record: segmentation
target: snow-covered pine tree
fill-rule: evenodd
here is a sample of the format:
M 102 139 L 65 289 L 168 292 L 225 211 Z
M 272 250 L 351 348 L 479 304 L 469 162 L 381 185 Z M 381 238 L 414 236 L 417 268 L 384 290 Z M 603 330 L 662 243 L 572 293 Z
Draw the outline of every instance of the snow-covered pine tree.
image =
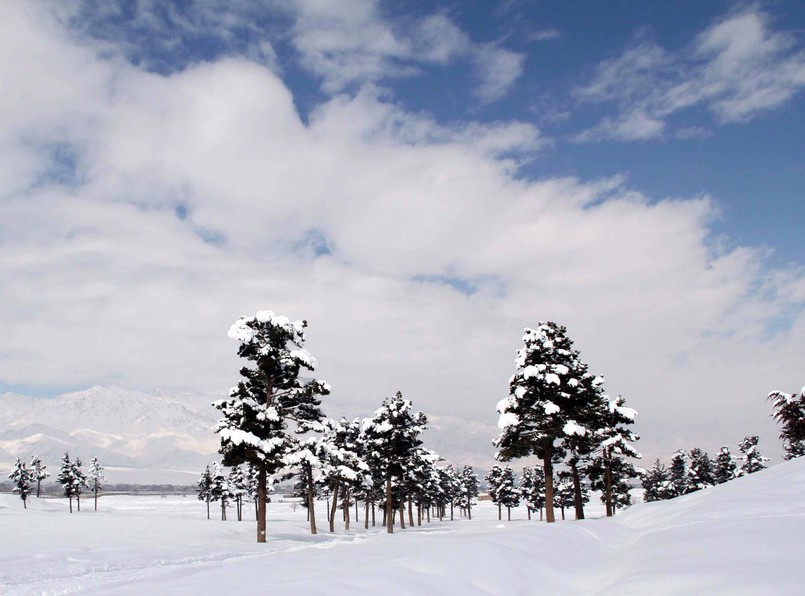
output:
M 762 456 L 757 448 L 759 436 L 747 436 L 739 442 L 739 450 L 742 454 L 741 458 L 743 462 L 735 475 L 740 476 L 751 474 L 766 468 L 765 462 L 769 461 L 769 458 Z
M 479 485 L 478 478 L 474 471 L 473 467 L 465 465 L 459 474 L 459 483 L 460 489 L 457 501 L 458 506 L 465 511 L 469 519 L 472 520 L 472 508 L 474 504 L 473 499 L 478 496 Z
M 563 327 L 551 322 L 541 322 L 535 331 L 526 327 L 523 338 L 524 347 L 519 350 L 515 362 L 517 368 L 509 383 L 510 395 L 497 404 L 497 410 L 500 415 L 498 426 L 503 430 L 494 443 L 497 448 L 496 459 L 503 461 L 534 455 L 542 459 L 546 489 L 546 517 L 548 522 L 554 522 L 553 499 L 553 465 L 559 454 L 555 442 L 569 434 L 579 434 L 585 428 L 583 421 L 586 403 L 590 397 L 581 381 L 585 370 Z
M 558 472 L 554 480 L 555 490 L 554 506 L 560 508 L 561 514 L 561 519 L 565 521 L 565 509 L 575 506 L 575 497 L 572 476 L 570 470 L 563 470 Z
M 103 473 L 103 468 L 99 463 L 97 457 L 93 457 L 90 462 L 90 466 L 88 471 L 86 483 L 89 490 L 93 492 L 94 496 L 94 510 L 97 512 L 98 494 L 103 488 L 103 483 L 107 481 Z
M 652 502 L 662 500 L 669 498 L 668 491 L 669 473 L 666 467 L 657 459 L 651 467 L 642 474 L 642 486 L 644 490 L 643 498 L 645 502 Z
M 230 491 L 227 479 L 227 475 L 220 463 L 215 462 L 211 473 L 212 477 L 211 496 L 211 501 L 221 503 L 221 520 L 226 522 L 226 512 Z
M 736 478 L 737 466 L 735 460 L 730 451 L 728 446 L 722 446 L 714 461 L 714 479 L 717 484 L 722 484 Z
M 602 500 L 605 504 L 607 517 L 613 515 L 615 511 L 616 499 L 614 495 L 617 489 L 619 496 L 617 500 L 621 505 L 629 503 L 628 489 L 624 489 L 630 479 L 639 477 L 639 473 L 635 466 L 626 460 L 626 457 L 639 459 L 642 455 L 630 444 L 640 439 L 627 425 L 633 424 L 637 413 L 634 409 L 625 406 L 625 399 L 619 395 L 615 400 L 609 400 L 606 410 L 601 420 L 602 424 L 595 432 L 600 442 L 600 450 L 588 468 L 592 489 L 602 490 Z
M 302 505 L 306 510 L 311 534 L 317 534 L 317 527 L 315 513 L 315 501 L 318 490 L 317 483 L 318 470 L 323 466 L 319 458 L 320 442 L 319 438 L 312 436 L 299 441 L 295 450 L 286 457 L 286 464 L 298 467 L 297 480 L 294 485 L 294 495 L 302 500 Z M 316 469 L 316 476 L 313 475 Z
M 392 492 L 393 477 L 398 479 L 398 504 L 401 509 L 404 501 L 403 488 L 403 475 L 405 463 L 421 444 L 420 435 L 426 428 L 427 418 L 422 412 L 412 412 L 411 402 L 403 398 L 399 391 L 395 396 L 384 400 L 383 404 L 374 414 L 372 418 L 363 420 L 362 428 L 366 462 L 370 468 L 379 472 L 385 479 L 385 498 L 387 533 L 393 533 L 394 516 L 392 508 L 394 503 Z M 400 511 L 400 528 L 405 528 L 402 512 Z
M 462 489 L 458 475 L 452 465 L 439 469 L 441 493 L 443 500 L 443 511 L 446 516 L 446 508 L 449 504 L 450 510 L 450 518 L 452 522 L 454 518 L 454 506 Z
M 248 494 L 248 483 L 241 466 L 235 466 L 230 469 L 227 479 L 227 482 L 232 500 L 235 501 L 237 520 L 242 521 L 243 498 Z
M 39 498 L 41 493 L 41 481 L 46 479 L 50 475 L 47 471 L 47 466 L 44 465 L 38 455 L 33 455 L 29 465 L 29 472 L 31 475 L 33 481 L 36 481 L 36 497 Z
M 502 471 L 501 480 L 499 487 L 498 496 L 500 503 L 507 508 L 507 519 L 511 522 L 511 509 L 520 505 L 521 495 L 517 483 L 516 475 L 510 466 L 505 466 Z
M 688 474 L 686 492 L 693 492 L 716 485 L 713 463 L 708 454 L 699 448 L 693 448 L 690 453 L 690 464 L 688 468 Z
M 210 503 L 213 497 L 213 476 L 208 464 L 201 474 L 197 484 L 197 492 L 198 500 L 206 502 L 207 514 L 207 519 L 210 520 Z
M 670 466 L 668 470 L 669 474 L 668 490 L 669 498 L 673 498 L 681 495 L 687 493 L 687 483 L 689 475 L 688 470 L 688 454 L 683 450 L 677 450 L 672 457 Z
M 16 458 L 16 462 L 8 476 L 14 486 L 13 491 L 14 494 L 19 494 L 25 509 L 27 509 L 27 499 L 32 491 L 31 483 L 33 479 L 31 472 L 19 458 Z
M 74 477 L 74 467 L 69 457 L 69 453 L 65 452 L 62 458 L 59 474 L 56 481 L 61 485 L 64 496 L 68 498 L 69 502 L 69 510 L 72 514 L 72 499 L 75 494 Z
M 80 458 L 78 456 L 72 464 L 72 470 L 71 470 L 73 481 L 73 493 L 76 497 L 77 509 L 80 513 L 80 497 L 87 485 L 86 476 L 82 468 L 83 464 Z
M 224 415 L 215 428 L 221 439 L 220 449 L 225 465 L 234 466 L 250 462 L 258 471 L 257 526 L 257 542 L 266 542 L 266 518 L 267 478 L 287 466 L 286 459 L 296 447 L 296 441 L 288 434 L 287 423 L 292 420 L 297 426 L 297 431 L 305 431 L 323 418 L 318 396 L 329 394 L 329 386 L 320 380 L 299 378 L 302 370 L 314 371 L 317 362 L 304 347 L 306 321 L 292 321 L 271 311 L 259 311 L 255 315 L 241 317 L 229 330 L 229 337 L 240 342 L 238 355 L 254 363 L 256 369 L 242 368 L 243 379 L 230 393 L 229 398 L 213 403 Z
M 785 454 L 783 459 L 788 460 L 805 455 L 805 387 L 803 387 L 799 394 L 790 394 L 779 391 L 772 391 L 766 399 L 772 401 L 774 410 L 772 415 L 775 421 L 782 425 L 780 436 L 784 443 Z
M 493 465 L 490 469 L 489 473 L 484 477 L 488 485 L 488 493 L 492 502 L 498 507 L 498 519 L 502 520 L 502 503 L 499 497 L 499 492 L 503 478 L 503 468 L 498 465 Z
M 343 500 L 345 529 L 350 530 L 350 515 L 351 491 L 360 488 L 369 469 L 359 453 L 359 439 L 362 421 L 358 419 L 351 421 L 342 418 L 338 421 L 326 420 L 323 424 L 326 429 L 318 442 L 316 455 L 320 462 L 321 472 L 318 480 L 329 487 L 332 497 L 329 519 L 331 532 L 335 531 L 335 514 L 337 510 L 339 497 Z
M 539 509 L 541 521 L 542 517 L 542 511 L 545 504 L 544 479 L 540 470 L 536 470 L 530 467 L 524 467 L 520 485 L 521 496 L 527 507 L 528 519 L 531 520 L 531 511 L 535 512 Z
M 431 450 L 418 447 L 413 451 L 412 455 L 404 464 L 403 476 L 405 484 L 405 492 L 407 500 L 409 525 L 414 526 L 413 505 L 416 504 L 417 512 L 417 525 L 421 525 L 424 510 L 428 522 L 430 522 L 430 511 L 437 501 L 441 490 L 440 477 L 435 464 L 442 460 L 440 456 Z

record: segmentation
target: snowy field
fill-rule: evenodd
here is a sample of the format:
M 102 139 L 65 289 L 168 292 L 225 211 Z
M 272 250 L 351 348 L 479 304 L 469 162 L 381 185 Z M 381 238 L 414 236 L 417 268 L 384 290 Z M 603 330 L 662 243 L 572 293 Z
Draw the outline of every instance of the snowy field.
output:
M 31 499 L 27 512 L 15 495 L 0 495 L 0 594 L 60 594 L 76 592 L 92 594 L 353 594 L 357 593 L 412 594 L 805 594 L 805 580 L 800 566 L 805 552 L 805 461 L 804 457 L 712 489 L 665 502 L 637 505 L 609 520 L 600 518 L 549 524 L 526 521 L 524 509 L 513 510 L 513 522 L 498 522 L 496 509 L 488 502 L 477 506 L 472 520 L 436 522 L 388 535 L 380 527 L 327 533 L 323 506 L 317 515 L 322 534 L 309 536 L 303 509 L 282 502 L 268 505 L 269 542 L 256 545 L 252 509 L 244 522 L 207 520 L 203 504 L 192 496 L 154 497 L 108 496 L 101 499 L 96 513 L 89 498 L 82 503 L 83 512 L 69 515 L 65 499 Z

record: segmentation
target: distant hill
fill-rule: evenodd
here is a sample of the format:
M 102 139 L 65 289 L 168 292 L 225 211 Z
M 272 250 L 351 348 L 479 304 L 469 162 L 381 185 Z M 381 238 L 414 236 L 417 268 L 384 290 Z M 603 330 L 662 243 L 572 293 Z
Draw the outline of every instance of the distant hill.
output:
M 10 393 L 0 394 L 0 467 L 9 469 L 17 456 L 26 461 L 37 453 L 54 476 L 65 450 L 87 462 L 97 455 L 111 482 L 151 484 L 156 482 L 193 483 L 205 464 L 218 458 L 218 440 L 212 430 L 219 413 L 210 404 L 221 395 L 132 391 L 116 387 L 93 387 L 87 390 L 60 395 L 54 398 L 37 398 Z M 456 465 L 472 465 L 482 470 L 491 466 L 494 449 L 491 444 L 498 431 L 492 426 L 452 416 L 429 416 L 429 428 L 423 437 L 426 447 L 434 450 Z M 328 415 L 336 416 L 340 414 L 326 409 Z

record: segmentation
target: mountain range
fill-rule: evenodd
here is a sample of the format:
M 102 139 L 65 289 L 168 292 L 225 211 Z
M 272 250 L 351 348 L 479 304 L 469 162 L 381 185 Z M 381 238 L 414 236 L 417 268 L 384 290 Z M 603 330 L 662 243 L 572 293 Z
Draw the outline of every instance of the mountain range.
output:
M 94 456 L 104 466 L 108 480 L 115 483 L 151 484 L 169 483 L 192 484 L 205 464 L 218 459 L 218 440 L 212 429 L 220 414 L 210 404 L 223 396 L 214 394 L 142 392 L 113 387 L 96 386 L 86 390 L 63 394 L 53 398 L 31 397 L 10 393 L 0 394 L 0 467 L 9 470 L 16 457 L 28 462 L 34 453 L 40 456 L 54 477 L 65 451 L 87 463 Z M 434 450 L 454 465 L 471 465 L 486 470 L 493 462 L 492 441 L 498 432 L 495 427 L 459 417 L 430 415 L 428 429 L 423 436 L 424 446 Z M 345 411 L 353 414 L 357 408 L 346 406 Z

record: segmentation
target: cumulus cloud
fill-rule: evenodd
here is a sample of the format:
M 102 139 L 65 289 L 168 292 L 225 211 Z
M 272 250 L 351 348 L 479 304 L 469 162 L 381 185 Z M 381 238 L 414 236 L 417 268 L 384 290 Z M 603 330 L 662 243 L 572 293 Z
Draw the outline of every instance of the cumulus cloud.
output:
M 303 123 L 284 81 L 270 67 L 237 57 L 195 64 L 169 74 L 138 68 L 102 51 L 99 42 L 77 42 L 37 4 L 4 4 L 0 39 L 23 38 L 0 53 L 0 75 L 13 93 L 2 111 L 3 183 L 0 210 L 0 326 L 4 331 L 0 375 L 3 383 L 42 386 L 118 385 L 223 391 L 236 380 L 239 364 L 225 331 L 238 316 L 266 308 L 310 321 L 309 346 L 339 398 L 372 407 L 399 388 L 423 410 L 494 421 L 494 405 L 504 395 L 523 327 L 548 318 L 564 323 L 594 371 L 607 375 L 609 391 L 623 393 L 640 413 L 647 454 L 753 432 L 773 433 L 762 397 L 769 389 L 797 387 L 805 325 L 801 311 L 803 272 L 796 268 L 768 272 L 763 249 L 715 247 L 709 228 L 718 210 L 708 196 L 655 200 L 632 190 L 618 177 L 594 181 L 565 178 L 531 180 L 520 177 L 512 160 L 541 146 L 539 130 L 520 122 L 468 123 L 446 127 L 394 104 L 370 86 L 323 101 Z M 55 176 L 53 145 L 71 148 L 67 177 Z M 769 334 L 768 321 L 787 316 L 782 332 Z M 719 416 L 723 429 L 714 439 L 712 416 Z
M 576 96 L 580 101 L 616 105 L 618 116 L 606 118 L 595 127 L 579 135 L 576 140 L 583 142 L 604 139 L 631 141 L 663 137 L 666 133 L 668 120 L 674 115 L 696 107 L 707 107 L 719 124 L 748 121 L 763 113 L 780 107 L 805 86 L 805 53 L 794 34 L 774 30 L 767 14 L 753 5 L 738 12 L 731 13 L 699 34 L 690 46 L 678 52 L 671 52 L 642 37 L 620 55 L 601 62 L 588 82 L 576 90 Z

